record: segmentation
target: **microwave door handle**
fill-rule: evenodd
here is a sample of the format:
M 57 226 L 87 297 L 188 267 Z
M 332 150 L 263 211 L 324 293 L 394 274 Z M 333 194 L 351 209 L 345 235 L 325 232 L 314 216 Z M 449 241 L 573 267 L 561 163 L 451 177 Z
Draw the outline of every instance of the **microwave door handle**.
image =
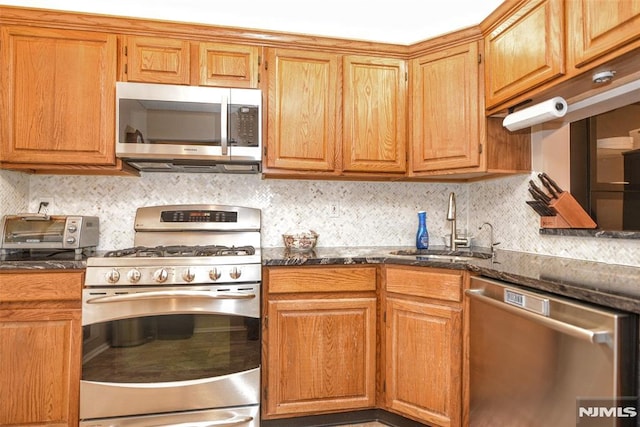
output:
M 228 125 L 228 99 L 226 95 L 223 95 L 221 101 L 221 118 L 220 122 L 221 130 L 221 153 L 224 157 L 228 155 L 228 131 L 227 133 Z
M 85 302 L 89 304 L 106 303 L 113 303 L 131 301 L 137 301 L 154 299 L 177 298 L 203 298 L 216 300 L 233 299 L 251 299 L 256 297 L 254 293 L 234 292 L 220 292 L 216 294 L 212 294 L 201 291 L 190 291 L 186 290 L 180 291 L 172 290 L 174 291 L 155 291 L 116 295 L 112 296 L 103 296 L 89 299 Z

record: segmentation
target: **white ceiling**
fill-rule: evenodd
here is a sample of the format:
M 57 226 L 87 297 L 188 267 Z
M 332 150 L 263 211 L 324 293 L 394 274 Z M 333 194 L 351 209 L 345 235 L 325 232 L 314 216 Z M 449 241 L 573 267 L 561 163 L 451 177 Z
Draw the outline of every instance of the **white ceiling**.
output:
M 207 24 L 323 36 L 391 43 L 407 45 L 449 32 L 478 24 L 501 4 L 504 0 L 319 0 L 312 2 L 297 0 L 0 0 L 0 4 L 146 18 Z

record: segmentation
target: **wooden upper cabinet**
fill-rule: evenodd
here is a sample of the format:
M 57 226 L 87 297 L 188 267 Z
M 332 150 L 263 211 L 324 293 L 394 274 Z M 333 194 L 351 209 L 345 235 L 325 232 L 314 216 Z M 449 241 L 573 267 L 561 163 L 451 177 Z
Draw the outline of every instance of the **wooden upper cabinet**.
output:
M 96 32 L 14 26 L 1 26 L 0 98 L 2 103 L 0 124 L 1 130 L 0 161 L 10 163 L 85 165 L 112 165 L 116 164 L 114 136 L 115 110 L 115 89 L 117 58 L 117 36 Z
M 405 172 L 406 164 L 405 157 L 406 143 L 407 66 L 405 60 L 357 56 L 346 56 L 343 61 L 343 170 L 349 172 Z
M 480 162 L 480 113 L 478 108 L 480 96 L 478 42 L 473 42 L 428 55 L 412 60 L 413 97 L 412 130 L 412 154 L 411 173 L 478 166 Z
M 564 33 L 563 29 L 564 17 L 563 0 L 531 0 L 513 14 L 505 17 L 485 39 L 486 62 L 485 66 L 486 98 L 486 107 L 491 108 L 565 73 L 564 42 Z
M 338 54 L 281 49 L 270 49 L 267 55 L 268 79 L 268 109 L 267 158 L 266 163 L 269 168 L 277 168 L 300 171 L 315 171 L 330 172 L 334 170 L 336 163 L 337 116 L 339 97 L 337 92 L 338 84 Z
M 213 43 L 199 43 L 199 85 L 206 86 L 226 86 L 242 88 L 258 88 L 259 47 L 253 46 Z
M 567 14 L 567 33 L 569 64 L 576 67 L 581 67 L 590 62 L 615 50 L 624 44 L 640 38 L 640 1 L 634 0 L 625 0 L 604 2 L 600 0 L 572 0 L 566 2 Z
M 188 85 L 190 81 L 190 41 L 164 38 L 127 36 L 124 50 L 126 58 L 126 77 L 128 81 L 138 82 L 180 84 Z

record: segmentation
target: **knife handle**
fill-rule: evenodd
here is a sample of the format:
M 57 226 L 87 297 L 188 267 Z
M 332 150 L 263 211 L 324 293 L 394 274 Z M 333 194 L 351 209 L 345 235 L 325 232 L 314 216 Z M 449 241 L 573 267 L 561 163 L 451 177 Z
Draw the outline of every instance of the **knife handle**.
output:
M 551 202 L 551 198 L 543 191 L 531 180 L 529 182 L 531 191 L 532 190 L 541 197 L 546 203 L 550 203 Z
M 560 194 L 564 192 L 555 181 L 551 178 L 545 173 L 541 173 L 541 174 L 554 189 L 556 192 Z
M 558 198 L 558 194 L 555 189 L 548 180 L 546 175 L 542 173 L 541 172 L 538 176 L 543 186 L 550 192 L 552 197 L 557 199 Z

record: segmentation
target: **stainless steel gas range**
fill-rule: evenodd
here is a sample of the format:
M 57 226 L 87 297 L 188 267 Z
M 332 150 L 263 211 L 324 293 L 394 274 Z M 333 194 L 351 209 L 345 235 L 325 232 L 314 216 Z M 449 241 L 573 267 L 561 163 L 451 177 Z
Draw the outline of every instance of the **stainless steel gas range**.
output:
M 88 258 L 83 299 L 83 354 L 80 408 L 81 426 L 122 427 L 185 425 L 258 427 L 260 410 L 260 287 L 261 283 L 260 210 L 251 208 L 215 205 L 168 205 L 139 208 L 136 213 L 134 247 L 110 252 L 102 257 Z

